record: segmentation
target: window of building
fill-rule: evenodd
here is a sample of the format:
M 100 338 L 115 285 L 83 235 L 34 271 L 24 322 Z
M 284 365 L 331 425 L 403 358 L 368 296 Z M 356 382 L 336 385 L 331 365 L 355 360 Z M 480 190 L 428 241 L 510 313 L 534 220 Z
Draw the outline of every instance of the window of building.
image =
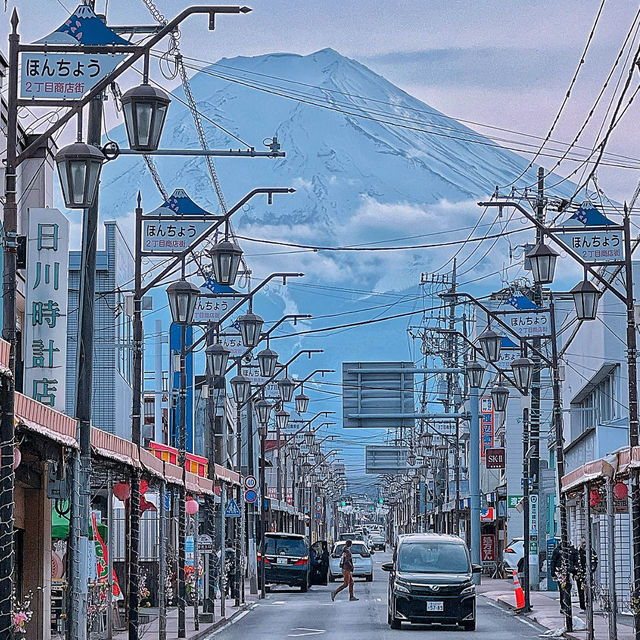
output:
M 617 395 L 615 369 L 614 367 L 604 375 L 596 376 L 595 381 L 589 384 L 571 403 L 572 436 L 574 438 L 599 424 L 604 424 L 612 421 L 619 417 L 619 411 L 616 399 Z

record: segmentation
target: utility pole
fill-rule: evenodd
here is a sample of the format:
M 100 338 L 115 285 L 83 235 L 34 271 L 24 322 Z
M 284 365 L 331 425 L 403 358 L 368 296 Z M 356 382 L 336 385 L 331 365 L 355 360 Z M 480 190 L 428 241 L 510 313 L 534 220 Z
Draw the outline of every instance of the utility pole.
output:
M 88 537 L 90 504 L 91 442 L 92 395 L 95 287 L 99 189 L 96 193 L 92 206 L 83 211 L 82 251 L 77 344 L 77 375 L 75 415 L 78 421 L 79 459 L 73 466 L 72 515 L 69 539 L 70 575 L 70 605 L 68 613 L 67 637 L 71 640 L 85 640 L 87 633 L 88 580 L 87 569 L 89 541 Z M 89 112 L 87 132 L 87 142 L 99 148 L 102 143 L 102 128 L 103 96 L 99 93 L 89 104 Z M 132 486 L 130 504 L 135 504 L 136 495 Z M 134 612 L 129 611 L 130 618 L 137 615 L 137 601 Z

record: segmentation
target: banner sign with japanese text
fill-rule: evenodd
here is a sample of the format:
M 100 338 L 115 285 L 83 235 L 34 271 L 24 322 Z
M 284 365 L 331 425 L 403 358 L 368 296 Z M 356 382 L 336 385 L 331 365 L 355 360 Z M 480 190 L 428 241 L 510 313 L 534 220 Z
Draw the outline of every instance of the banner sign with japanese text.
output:
M 549 310 L 541 310 L 513 311 L 496 311 L 495 313 L 505 317 L 501 319 L 519 336 L 525 338 L 541 337 L 550 336 L 551 332 L 551 319 Z
M 112 72 L 125 57 L 124 53 L 82 53 L 82 46 L 120 45 L 125 46 L 133 44 L 122 38 L 107 26 L 102 18 L 98 17 L 89 5 L 79 5 L 64 23 L 50 34 L 39 40 L 34 44 L 51 45 L 52 51 L 42 52 L 25 52 L 21 53 L 20 97 L 24 99 L 36 99 L 43 98 L 61 100 L 79 100 L 99 82 Z M 55 45 L 74 45 L 78 47 L 78 52 L 55 52 Z
M 205 222 L 188 220 L 184 221 L 172 219 L 166 221 L 148 220 L 143 220 L 142 247 L 144 252 L 162 255 L 180 253 L 190 246 L 195 240 L 211 226 L 213 222 Z
M 25 315 L 24 394 L 59 411 L 64 411 L 65 405 L 69 247 L 69 221 L 57 208 L 30 208 L 29 213 L 27 252 L 27 273 Z
M 222 296 L 214 298 L 213 297 L 198 297 L 194 312 L 193 323 L 218 322 L 234 305 L 238 303 L 241 298 L 232 296 Z M 207 289 L 202 289 L 204 294 L 211 295 Z
M 566 246 L 574 251 L 586 262 L 605 263 L 614 261 L 619 262 L 624 260 L 622 229 L 598 210 L 592 203 L 585 201 L 573 215 L 562 223 L 557 236 Z M 611 227 L 610 231 L 605 227 Z
M 492 397 L 490 395 L 481 397 L 480 407 L 481 443 L 481 457 L 484 458 L 486 450 L 493 447 L 494 443 L 494 414 Z

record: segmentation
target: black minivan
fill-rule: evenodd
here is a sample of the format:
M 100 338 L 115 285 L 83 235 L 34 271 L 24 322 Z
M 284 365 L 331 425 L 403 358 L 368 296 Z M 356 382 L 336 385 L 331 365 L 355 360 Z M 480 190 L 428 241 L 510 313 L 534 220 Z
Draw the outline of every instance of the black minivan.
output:
M 300 587 L 301 591 L 306 592 L 311 584 L 327 584 L 328 562 L 327 542 L 319 541 L 310 546 L 308 540 L 304 535 L 282 532 L 271 532 L 265 534 L 265 552 L 264 557 L 258 552 L 258 568 L 264 562 L 266 584 L 280 584 Z
M 481 572 L 481 567 L 471 564 L 469 551 L 464 541 L 457 536 L 421 533 L 400 535 L 394 549 L 393 562 L 382 563 L 382 570 L 390 572 L 388 596 L 388 622 L 392 629 L 400 629 L 402 621 L 421 624 L 460 625 L 466 630 L 473 631 L 476 627 L 476 592 L 472 574 Z

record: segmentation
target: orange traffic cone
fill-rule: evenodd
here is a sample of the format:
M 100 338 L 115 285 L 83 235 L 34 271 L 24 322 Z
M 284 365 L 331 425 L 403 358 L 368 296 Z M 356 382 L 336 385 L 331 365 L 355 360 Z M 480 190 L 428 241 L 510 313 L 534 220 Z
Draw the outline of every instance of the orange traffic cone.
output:
M 516 608 L 519 610 L 525 607 L 525 599 L 524 592 L 521 586 L 518 575 L 517 571 L 513 569 L 513 582 L 515 591 L 516 603 Z

